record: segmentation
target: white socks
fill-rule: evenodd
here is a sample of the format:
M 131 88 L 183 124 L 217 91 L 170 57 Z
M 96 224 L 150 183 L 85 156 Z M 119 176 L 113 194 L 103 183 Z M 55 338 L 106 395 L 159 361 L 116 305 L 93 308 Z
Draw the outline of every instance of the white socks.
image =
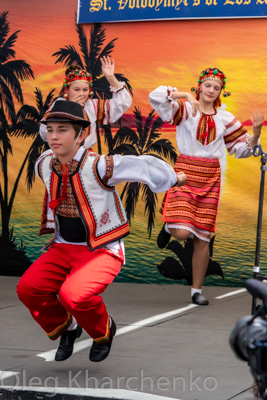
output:
M 203 290 L 199 289 L 191 288 L 191 296 L 192 298 L 195 293 L 200 293 L 201 295 L 202 291 Z

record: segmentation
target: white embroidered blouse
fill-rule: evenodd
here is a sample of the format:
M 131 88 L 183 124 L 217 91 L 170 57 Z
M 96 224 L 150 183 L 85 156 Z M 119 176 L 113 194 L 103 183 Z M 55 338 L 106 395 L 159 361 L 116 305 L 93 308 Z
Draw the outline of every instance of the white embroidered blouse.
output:
M 165 86 L 160 86 L 149 94 L 150 105 L 156 110 L 162 120 L 168 123 L 176 126 L 176 139 L 179 153 L 187 156 L 212 159 L 211 158 L 221 159 L 225 152 L 225 146 L 231 156 L 235 153 L 235 158 L 246 158 L 252 155 L 253 149 L 249 147 L 248 142 L 249 134 L 244 126 L 229 112 L 221 108 L 215 110 L 213 115 L 208 115 L 202 114 L 198 111 L 195 117 L 192 116 L 192 108 L 190 102 L 177 101 L 172 99 L 172 92 L 178 89 Z

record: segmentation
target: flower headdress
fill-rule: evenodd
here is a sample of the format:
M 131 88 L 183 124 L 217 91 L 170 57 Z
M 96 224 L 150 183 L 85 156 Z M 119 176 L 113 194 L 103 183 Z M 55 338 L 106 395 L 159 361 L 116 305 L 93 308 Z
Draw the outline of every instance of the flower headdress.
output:
M 65 99 L 68 99 L 68 95 L 67 90 L 70 85 L 77 81 L 86 82 L 89 84 L 89 97 L 93 97 L 92 84 L 92 75 L 85 70 L 77 69 L 74 70 L 69 72 L 66 76 L 63 83 L 63 87 L 62 94 Z
M 217 68 L 207 68 L 200 73 L 198 81 L 198 85 L 197 88 L 191 88 L 191 91 L 196 93 L 196 99 L 199 100 L 200 87 L 201 83 L 207 80 L 214 80 L 218 81 L 222 85 L 223 93 L 223 97 L 231 96 L 231 92 L 229 92 L 225 91 L 226 83 L 226 77 L 224 73 L 220 70 Z M 214 107 L 220 107 L 221 105 L 221 100 L 219 96 L 218 97 L 214 103 Z

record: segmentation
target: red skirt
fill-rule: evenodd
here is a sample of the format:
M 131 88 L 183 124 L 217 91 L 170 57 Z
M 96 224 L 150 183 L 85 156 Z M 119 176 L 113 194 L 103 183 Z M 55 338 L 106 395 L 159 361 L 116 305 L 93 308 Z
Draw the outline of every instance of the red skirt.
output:
M 177 224 L 194 226 L 207 231 L 215 232 L 215 227 L 220 195 L 221 181 L 220 164 L 218 159 L 198 158 L 180 155 L 177 160 L 174 167 L 176 173 L 182 170 L 187 176 L 186 184 L 181 187 L 171 187 L 166 194 L 161 207 L 162 219 L 164 222 Z

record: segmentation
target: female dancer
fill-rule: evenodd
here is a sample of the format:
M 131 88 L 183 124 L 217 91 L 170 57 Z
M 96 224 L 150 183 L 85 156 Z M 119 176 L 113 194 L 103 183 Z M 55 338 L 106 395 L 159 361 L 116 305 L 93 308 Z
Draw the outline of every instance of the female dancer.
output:
M 104 56 L 101 60 L 102 68 L 102 72 L 110 85 L 110 89 L 113 94 L 112 98 L 110 100 L 106 100 L 98 98 L 92 98 L 93 94 L 92 88 L 92 75 L 78 65 L 72 65 L 67 68 L 65 72 L 65 77 L 61 94 L 55 101 L 64 99 L 77 102 L 83 106 L 85 117 L 90 123 L 90 124 L 86 131 L 86 137 L 84 145 L 85 148 L 91 148 L 96 142 L 96 123 L 106 124 L 113 123 L 120 119 L 124 113 L 129 109 L 132 103 L 132 98 L 126 87 L 124 82 L 119 82 L 114 74 L 115 68 L 115 64 L 114 60 Z M 47 141 L 47 132 L 45 124 L 40 124 L 40 135 L 44 141 Z M 50 112 L 51 108 L 54 104 L 54 101 L 52 105 L 45 115 L 46 116 Z
M 215 232 L 215 226 L 221 187 L 219 158 L 223 157 L 225 146 L 231 156 L 235 153 L 235 158 L 246 158 L 252 155 L 253 149 L 259 138 L 264 118 L 263 112 L 254 111 L 252 119 L 253 133 L 251 137 L 243 125 L 229 112 L 221 108 L 221 102 L 220 95 L 222 91 L 224 98 L 232 93 L 225 91 L 226 77 L 222 71 L 217 68 L 206 68 L 199 76 L 197 88 L 192 88 L 196 96 L 186 92 L 180 92 L 175 88 L 168 86 L 161 86 L 150 93 L 149 97 L 151 105 L 163 120 L 170 124 L 176 125 L 176 137 L 178 149 L 180 154 L 175 165 L 175 172 L 182 171 L 187 175 L 187 182 L 183 187 L 169 189 L 164 199 L 161 210 L 165 223 L 158 237 L 157 243 L 160 248 L 164 248 L 172 236 L 178 240 L 187 240 L 189 236 L 194 238 L 194 249 L 192 261 L 193 277 L 193 286 L 191 290 L 192 302 L 199 305 L 207 305 L 208 301 L 202 294 L 201 288 L 204 280 L 209 260 L 209 244 L 211 232 Z M 182 97 L 188 101 L 181 101 Z

